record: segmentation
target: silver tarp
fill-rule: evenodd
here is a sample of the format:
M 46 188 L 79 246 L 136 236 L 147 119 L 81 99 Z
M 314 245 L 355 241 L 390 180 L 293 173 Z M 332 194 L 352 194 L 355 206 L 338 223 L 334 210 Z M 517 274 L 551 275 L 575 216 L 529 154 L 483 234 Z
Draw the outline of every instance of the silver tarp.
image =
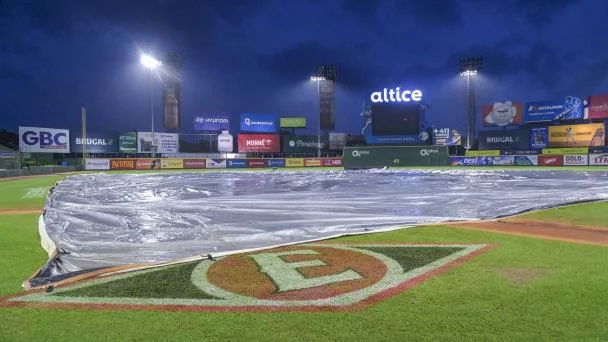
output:
M 230 252 L 248 249 L 301 242 L 328 237 L 445 221 L 483 219 L 515 214 L 525 211 L 576 202 L 608 198 L 608 174 L 603 172 L 537 171 L 405 170 L 329 171 L 305 172 L 274 171 L 264 172 L 221 172 L 142 174 L 86 174 L 67 177 L 55 187 L 47 202 L 44 223 L 49 237 L 60 251 L 59 262 L 50 262 L 37 277 L 46 282 L 63 274 L 122 264 L 169 261 L 210 253 Z

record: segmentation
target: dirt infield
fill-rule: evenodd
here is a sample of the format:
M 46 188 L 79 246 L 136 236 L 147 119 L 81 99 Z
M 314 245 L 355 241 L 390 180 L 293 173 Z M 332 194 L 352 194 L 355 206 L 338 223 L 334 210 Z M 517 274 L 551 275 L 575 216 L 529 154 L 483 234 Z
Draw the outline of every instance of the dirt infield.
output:
M 598 245 L 608 245 L 608 229 L 594 227 L 580 226 L 552 222 L 548 222 L 518 219 L 513 218 L 511 219 L 503 219 L 495 221 L 486 221 L 475 223 L 457 224 L 452 226 L 463 229 L 469 229 L 508 234 L 571 242 Z
M 41 214 L 43 209 L 39 208 L 24 208 L 22 209 L 0 209 L 0 215 L 11 215 L 30 214 Z

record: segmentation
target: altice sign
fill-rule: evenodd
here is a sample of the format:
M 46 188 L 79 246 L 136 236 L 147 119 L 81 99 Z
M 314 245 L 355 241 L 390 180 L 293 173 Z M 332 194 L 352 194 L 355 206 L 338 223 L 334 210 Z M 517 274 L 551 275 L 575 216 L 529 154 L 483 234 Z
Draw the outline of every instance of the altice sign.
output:
M 385 88 L 381 91 L 376 91 L 371 94 L 370 98 L 373 103 L 398 102 L 421 102 L 423 93 L 419 90 L 401 90 L 398 86 L 394 89 L 389 89 Z

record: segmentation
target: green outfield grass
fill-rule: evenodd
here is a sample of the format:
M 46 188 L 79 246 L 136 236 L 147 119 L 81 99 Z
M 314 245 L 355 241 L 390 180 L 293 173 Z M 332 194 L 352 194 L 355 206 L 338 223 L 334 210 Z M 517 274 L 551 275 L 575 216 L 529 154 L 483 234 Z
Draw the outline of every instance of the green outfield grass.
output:
M 601 228 L 608 228 L 608 204 L 605 202 L 596 202 L 594 203 L 580 204 L 540 211 L 518 216 L 519 219 L 526 219 L 544 221 L 550 221 L 559 223 L 563 223 L 575 225 L 583 225 Z
M 608 247 L 587 245 L 465 230 L 441 226 L 433 226 L 336 239 L 351 242 L 423 242 L 490 243 L 497 245 L 494 249 L 396 296 L 355 312 L 320 312 L 236 313 L 42 309 L 26 308 L 0 308 L 0 341 L 174 341 L 178 340 L 221 341 L 396 341 L 417 340 L 574 341 L 608 341 L 608 308 L 605 295 L 608 282 Z M 37 231 L 37 215 L 23 215 L 0 215 L 0 295 L 6 295 L 19 291 L 21 282 L 47 260 L 40 246 Z M 608 203 L 600 202 L 529 214 L 537 219 L 566 220 L 579 224 L 607 226 Z M 50 187 L 61 175 L 0 182 L 0 209 L 42 206 L 43 199 L 23 199 L 19 196 L 26 188 Z

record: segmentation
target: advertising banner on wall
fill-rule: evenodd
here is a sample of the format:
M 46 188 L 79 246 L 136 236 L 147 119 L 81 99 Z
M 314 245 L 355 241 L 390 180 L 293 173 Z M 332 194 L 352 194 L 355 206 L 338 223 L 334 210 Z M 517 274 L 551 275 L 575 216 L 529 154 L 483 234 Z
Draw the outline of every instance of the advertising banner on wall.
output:
M 269 167 L 285 167 L 285 159 L 270 159 L 266 160 L 266 166 Z
M 136 159 L 111 159 L 110 162 L 110 169 L 115 170 L 126 170 L 135 169 L 135 165 Z
M 513 156 L 500 156 L 496 157 L 492 157 L 492 165 L 514 165 L 515 161 L 514 163 L 515 157 Z
M 193 129 L 203 131 L 216 132 L 230 129 L 230 117 L 229 113 L 204 113 L 202 114 L 198 114 L 194 116 Z
M 444 128 L 443 128 L 433 130 L 434 140 L 434 145 L 444 146 L 448 146 L 461 145 L 461 135 L 456 129 Z
M 184 168 L 184 166 L 183 159 L 173 158 L 165 158 L 161 159 L 161 169 L 180 169 Z
M 143 159 L 137 159 L 135 164 L 135 168 L 139 170 L 143 170 L 160 169 L 161 167 L 161 159 L 154 159 L 147 158 Z
M 206 167 L 206 163 L 205 159 L 184 159 L 183 162 L 183 167 L 186 169 L 203 169 Z
M 541 149 L 547 147 L 548 147 L 548 128 L 546 127 L 543 127 L 539 128 L 531 128 L 530 131 L 530 147 L 533 148 Z
M 585 166 L 589 164 L 589 159 L 588 155 L 584 154 L 586 155 L 564 155 L 563 158 L 563 164 L 567 166 Z
M 316 153 L 318 150 L 318 137 L 311 135 L 284 135 L 282 139 L 283 141 L 282 147 L 282 152 L 289 153 Z M 321 136 L 320 139 L 321 141 L 320 146 L 321 150 L 325 150 L 327 146 L 327 137 Z
M 518 166 L 534 166 L 538 165 L 538 156 L 530 155 L 528 156 L 514 156 L 514 164 Z
M 210 169 L 225 168 L 226 168 L 227 163 L 225 159 L 206 159 L 206 168 Z
M 286 158 L 285 161 L 285 166 L 288 167 L 304 167 L 304 159 L 302 158 Z
M 401 166 L 429 166 L 450 165 L 450 158 L 447 146 L 367 146 L 363 147 L 345 147 L 343 158 L 344 167 L 347 169 Z
M 119 135 L 119 152 L 126 153 L 136 153 L 137 151 L 137 133 L 133 131 L 131 132 L 125 132 Z
M 165 133 L 155 132 L 154 135 L 155 142 L 153 144 L 152 140 L 153 134 L 150 132 L 137 132 L 138 152 L 143 153 L 157 152 L 160 153 L 178 153 L 179 149 L 179 141 L 178 134 L 174 133 Z M 155 147 L 156 151 L 155 152 L 153 146 Z
M 555 126 L 549 126 L 549 136 L 548 141 L 550 147 L 566 147 L 589 146 L 605 146 L 605 128 L 603 123 L 598 123 L 594 124 L 565 125 Z
M 589 165 L 604 165 L 604 166 L 608 165 L 608 153 L 605 153 L 601 154 L 590 154 L 589 157 Z
M 527 149 L 530 145 L 530 133 L 528 129 L 520 129 L 516 130 L 492 131 L 479 131 L 478 144 L 480 150 L 493 149 Z
M 88 170 L 109 170 L 110 168 L 110 159 L 86 159 L 85 165 L 85 169 Z
M 244 113 L 240 115 L 240 131 L 243 132 L 269 133 L 273 133 L 277 131 L 277 127 L 276 116 L 271 114 Z
M 563 164 L 563 156 L 559 155 L 542 155 L 538 157 L 538 165 L 543 166 L 562 166 Z
M 503 102 L 496 102 L 492 104 L 483 105 L 481 108 L 482 124 L 485 126 L 498 126 L 502 127 L 512 125 L 517 125 L 521 124 L 523 113 L 523 104 L 509 101 Z
M 112 153 L 118 151 L 118 144 L 113 136 L 92 133 L 92 134 L 87 133 L 85 138 L 86 150 L 87 153 Z M 77 136 L 73 135 L 71 137 L 70 149 L 72 153 L 79 153 L 83 152 L 83 140 L 81 135 Z
M 592 154 L 596 153 L 599 154 L 604 153 L 608 153 L 608 147 L 606 146 L 602 146 L 598 147 L 592 147 L 588 148 L 588 151 L 583 153 L 568 153 L 571 154 L 583 154 L 588 153 Z
M 280 140 L 279 135 L 267 134 L 239 134 L 238 139 L 238 148 L 239 152 L 280 152 Z
M 451 157 L 451 165 L 454 166 L 488 166 L 492 165 L 493 159 L 495 157 L 463 157 L 457 156 L 459 157 Z
M 69 130 L 63 129 L 44 128 L 36 127 L 19 127 L 19 146 L 20 152 L 37 153 L 70 153 L 70 135 Z
M 280 120 L 280 127 L 283 128 L 306 128 L 307 124 L 307 122 L 306 117 L 281 117 Z
M 584 116 L 583 102 L 579 97 L 569 96 L 564 99 L 549 101 L 544 101 L 530 102 L 526 103 L 525 122 L 556 121 L 582 119 Z
M 467 150 L 464 154 L 468 157 L 489 156 L 500 156 L 502 151 L 498 150 Z
M 266 167 L 266 161 L 263 159 L 248 159 L 247 162 L 247 167 L 250 168 L 262 168 Z
M 603 95 L 599 95 L 591 96 L 589 100 L 588 115 L 588 119 L 604 119 L 608 118 L 608 93 Z
M 345 133 L 336 133 L 330 132 L 329 135 L 329 149 L 332 150 L 344 150 L 342 149 L 346 146 L 347 134 Z
M 228 159 L 226 162 L 227 169 L 228 168 L 246 168 L 247 166 L 247 160 L 245 159 Z
M 334 167 L 338 167 L 343 165 L 342 162 L 342 158 L 335 157 L 337 158 L 323 158 L 323 166 Z
M 545 155 L 556 155 L 575 154 L 585 154 L 589 153 L 589 148 L 587 147 L 581 147 L 579 148 L 548 148 L 542 149 L 542 154 Z
M 322 166 L 322 159 L 318 158 L 305 158 L 304 161 L 304 166 L 307 167 L 313 167 Z
M 528 150 L 501 150 L 500 153 L 502 155 L 536 155 L 540 154 L 540 151 L 535 149 L 532 149 Z

